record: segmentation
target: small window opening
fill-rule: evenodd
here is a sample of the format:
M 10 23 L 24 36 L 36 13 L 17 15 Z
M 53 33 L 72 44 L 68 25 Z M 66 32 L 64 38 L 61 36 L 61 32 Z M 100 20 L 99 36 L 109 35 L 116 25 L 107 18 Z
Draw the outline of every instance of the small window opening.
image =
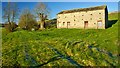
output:
M 92 18 L 89 19 L 92 20 Z

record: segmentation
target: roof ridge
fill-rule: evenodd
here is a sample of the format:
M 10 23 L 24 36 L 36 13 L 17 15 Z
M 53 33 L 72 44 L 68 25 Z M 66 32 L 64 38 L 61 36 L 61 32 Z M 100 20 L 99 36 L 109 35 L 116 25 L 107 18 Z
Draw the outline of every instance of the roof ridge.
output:
M 75 12 L 82 11 L 88 11 L 93 10 L 104 9 L 108 6 L 106 5 L 99 5 L 101 6 L 96 6 L 85 8 L 80 8 L 68 10 L 64 10 L 58 13 L 58 14 L 62 14 Z
M 98 7 L 107 6 L 105 5 L 99 5 L 101 6 L 97 6 L 85 7 L 88 8 L 93 8 Z M 75 8 L 78 9 L 86 9 L 84 8 Z M 71 10 L 75 10 L 73 9 L 68 9 Z M 64 10 L 62 11 L 66 11 L 68 10 Z

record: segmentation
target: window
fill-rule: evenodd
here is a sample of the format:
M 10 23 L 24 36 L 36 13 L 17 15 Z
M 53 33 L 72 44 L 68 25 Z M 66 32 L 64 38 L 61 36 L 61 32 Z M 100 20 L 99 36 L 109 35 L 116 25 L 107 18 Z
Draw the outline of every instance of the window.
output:
M 89 19 L 92 20 L 92 18 Z
M 60 18 L 59 16 L 58 18 Z
M 63 25 L 65 25 L 65 22 L 63 22 Z
M 75 19 L 74 20 L 75 22 Z

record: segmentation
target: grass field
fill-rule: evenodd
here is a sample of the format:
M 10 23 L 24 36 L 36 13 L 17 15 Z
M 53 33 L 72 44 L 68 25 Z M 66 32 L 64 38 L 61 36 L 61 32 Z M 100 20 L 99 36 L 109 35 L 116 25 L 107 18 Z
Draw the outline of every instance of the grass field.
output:
M 41 31 L 24 31 L 26 30 L 16 31 L 11 33 L 7 33 L 5 29 L 2 29 L 2 62 L 3 66 L 11 66 L 15 65 L 26 66 L 38 66 L 36 67 L 45 66 L 116 66 L 118 63 L 118 56 L 117 58 L 118 52 L 118 21 L 116 23 L 111 26 L 111 27 L 104 30 L 105 29 L 100 29 L 96 30 L 92 29 L 87 30 L 77 29 L 48 29 Z M 118 20 L 118 17 L 117 14 L 109 14 L 109 20 Z

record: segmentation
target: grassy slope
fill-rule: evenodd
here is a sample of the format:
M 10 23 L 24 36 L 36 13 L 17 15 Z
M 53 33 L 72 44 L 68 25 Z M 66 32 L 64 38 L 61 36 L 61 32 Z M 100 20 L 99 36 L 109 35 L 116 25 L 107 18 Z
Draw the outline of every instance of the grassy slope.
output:
M 118 22 L 111 27 L 107 29 L 103 30 L 90 30 L 72 29 L 50 29 L 42 31 L 35 31 L 31 32 L 27 31 L 18 31 L 11 33 L 7 34 L 5 30 L 6 29 L 3 29 L 2 38 L 2 51 L 3 55 L 2 59 L 3 61 L 3 65 L 14 65 L 17 60 L 19 64 L 23 66 L 27 66 L 32 65 L 30 66 L 42 64 L 48 61 L 48 60 L 53 61 L 46 64 L 47 66 L 60 65 L 64 66 L 73 65 L 71 61 L 70 62 L 65 59 L 61 59 L 54 61 L 53 59 L 54 57 L 59 55 L 60 54 L 56 54 L 49 46 L 51 46 L 59 51 L 62 55 L 66 57 L 68 56 L 79 64 L 84 66 L 88 65 L 95 66 L 102 66 L 117 65 L 117 59 L 116 54 L 117 56 L 118 34 Z M 117 14 L 112 14 L 110 15 L 109 16 L 109 20 L 114 20 L 118 19 Z M 112 57 L 108 54 L 105 53 L 108 52 L 112 53 Z M 91 46 L 93 48 L 88 48 Z M 26 55 L 26 53 L 28 54 L 30 55 Z M 96 49 L 98 48 L 99 50 Z M 101 53 L 100 51 L 101 49 Z

